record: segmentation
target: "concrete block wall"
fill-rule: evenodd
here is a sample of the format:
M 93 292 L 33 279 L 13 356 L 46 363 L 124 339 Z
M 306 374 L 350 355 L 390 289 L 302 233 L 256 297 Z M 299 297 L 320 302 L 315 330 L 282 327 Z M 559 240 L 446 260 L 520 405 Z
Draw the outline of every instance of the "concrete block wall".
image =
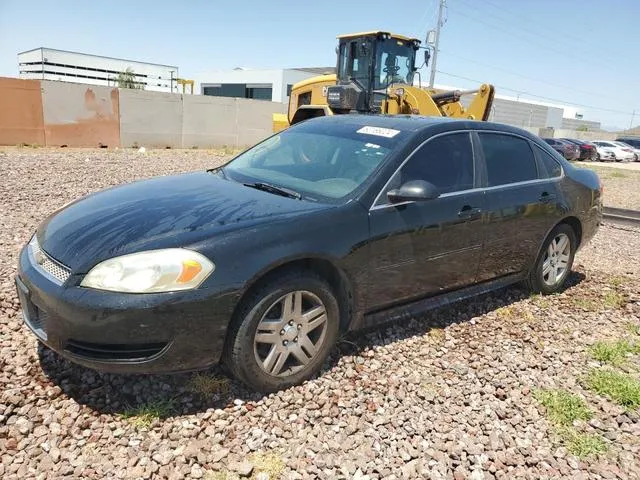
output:
M 13 145 L 22 144 L 45 145 L 45 140 L 42 105 L 41 88 L 40 81 L 34 80 L 22 80 L 11 78 L 0 78 L 0 145 Z
M 121 89 L 119 94 L 120 108 L 120 141 L 122 147 L 143 146 L 153 148 L 182 148 L 183 105 L 182 95 L 167 93 L 148 92 L 143 90 Z
M 285 113 L 288 106 L 283 103 L 248 99 L 175 94 L 61 82 L 17 79 L 0 77 L 0 145 L 32 144 L 52 146 L 87 147 L 123 147 L 142 146 L 154 148 L 177 148 L 242 147 L 251 145 L 272 134 L 272 113 Z M 513 124 L 542 136 L 566 137 L 588 140 L 613 140 L 618 134 L 599 131 L 578 131 L 571 129 L 542 129 L 528 126 L 529 120 L 534 124 L 543 124 L 548 114 L 546 107 L 512 112 L 517 117 L 500 119 L 501 104 L 498 100 L 496 110 L 492 112 L 492 120 Z
M 186 95 L 114 88 L 64 82 L 0 78 L 0 145 L 32 144 L 52 146 L 87 147 L 121 147 L 142 146 L 154 148 L 231 147 L 244 147 L 259 141 L 272 134 L 272 113 L 285 113 L 287 106 L 282 103 L 258 100 Z
M 618 137 L 617 133 L 598 131 L 593 132 L 591 131 L 580 131 L 564 129 L 556 129 L 553 136 L 555 138 L 571 138 L 583 140 L 587 141 L 594 140 L 614 140 Z
M 51 146 L 87 147 L 106 146 L 111 147 L 120 146 L 120 130 L 119 93 L 117 88 L 61 82 L 47 81 L 42 81 L 42 102 L 46 145 Z
M 183 148 L 205 148 L 219 146 L 238 146 L 238 121 L 236 107 L 236 99 L 232 98 L 216 97 L 197 95 L 185 95 L 183 100 L 184 118 L 182 129 L 182 142 Z

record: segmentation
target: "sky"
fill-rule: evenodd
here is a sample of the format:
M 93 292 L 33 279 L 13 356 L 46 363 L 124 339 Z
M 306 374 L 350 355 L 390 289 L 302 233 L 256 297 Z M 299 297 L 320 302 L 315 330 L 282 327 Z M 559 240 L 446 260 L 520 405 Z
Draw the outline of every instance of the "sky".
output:
M 424 39 L 427 31 L 435 28 L 439 0 L 424 0 L 404 3 L 385 0 L 324 0 L 320 3 L 284 0 L 239 0 L 235 2 L 212 0 L 190 0 L 183 2 L 160 0 L 111 0 L 107 1 L 55 0 L 0 0 L 0 76 L 18 76 L 17 53 L 40 46 L 177 66 L 181 77 L 190 78 L 200 72 L 238 67 L 269 68 L 332 66 L 336 63 L 336 35 L 367 30 L 383 30 Z M 640 124 L 640 0 L 446 0 L 446 21 L 442 29 L 437 66 L 436 83 L 468 89 L 486 83 L 494 84 L 497 94 L 559 104 L 576 105 L 588 120 L 600 121 L 605 128 L 627 128 Z M 428 81 L 429 71 L 422 70 L 422 79 Z

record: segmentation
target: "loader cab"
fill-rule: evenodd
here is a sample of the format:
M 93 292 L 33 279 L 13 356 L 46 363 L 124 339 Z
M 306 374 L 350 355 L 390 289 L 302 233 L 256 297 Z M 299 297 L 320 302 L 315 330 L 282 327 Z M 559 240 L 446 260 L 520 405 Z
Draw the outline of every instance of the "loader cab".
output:
M 415 60 L 420 43 L 418 39 L 410 38 L 385 32 L 365 32 L 365 33 L 346 35 L 338 37 L 337 85 L 328 87 L 327 94 L 327 103 L 335 113 L 345 113 L 350 111 L 369 112 L 379 112 L 382 101 L 386 98 L 386 92 L 389 86 L 401 84 L 413 85 L 414 75 L 416 71 Z

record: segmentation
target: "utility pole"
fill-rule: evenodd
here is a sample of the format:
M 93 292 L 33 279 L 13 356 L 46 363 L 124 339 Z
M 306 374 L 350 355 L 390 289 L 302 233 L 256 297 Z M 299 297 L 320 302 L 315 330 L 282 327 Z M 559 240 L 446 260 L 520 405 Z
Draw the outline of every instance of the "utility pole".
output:
M 446 0 L 440 0 L 439 2 L 438 19 L 435 31 L 435 39 L 433 49 L 433 56 L 432 60 L 430 77 L 429 86 L 433 88 L 435 77 L 436 71 L 436 67 L 438 51 L 440 35 L 441 28 L 443 25 L 443 21 L 442 21 L 444 9 L 446 5 Z
M 630 131 L 633 127 L 633 124 L 635 116 L 636 111 L 634 110 L 633 110 L 629 127 Z

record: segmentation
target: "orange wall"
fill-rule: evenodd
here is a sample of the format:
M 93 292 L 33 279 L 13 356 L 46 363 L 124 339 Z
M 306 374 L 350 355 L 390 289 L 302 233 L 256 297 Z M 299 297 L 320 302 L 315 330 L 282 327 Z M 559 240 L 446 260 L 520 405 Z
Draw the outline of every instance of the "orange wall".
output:
M 0 145 L 15 145 L 23 143 L 30 144 L 45 145 L 41 88 L 41 82 L 37 80 L 25 80 L 12 78 L 0 77 Z

